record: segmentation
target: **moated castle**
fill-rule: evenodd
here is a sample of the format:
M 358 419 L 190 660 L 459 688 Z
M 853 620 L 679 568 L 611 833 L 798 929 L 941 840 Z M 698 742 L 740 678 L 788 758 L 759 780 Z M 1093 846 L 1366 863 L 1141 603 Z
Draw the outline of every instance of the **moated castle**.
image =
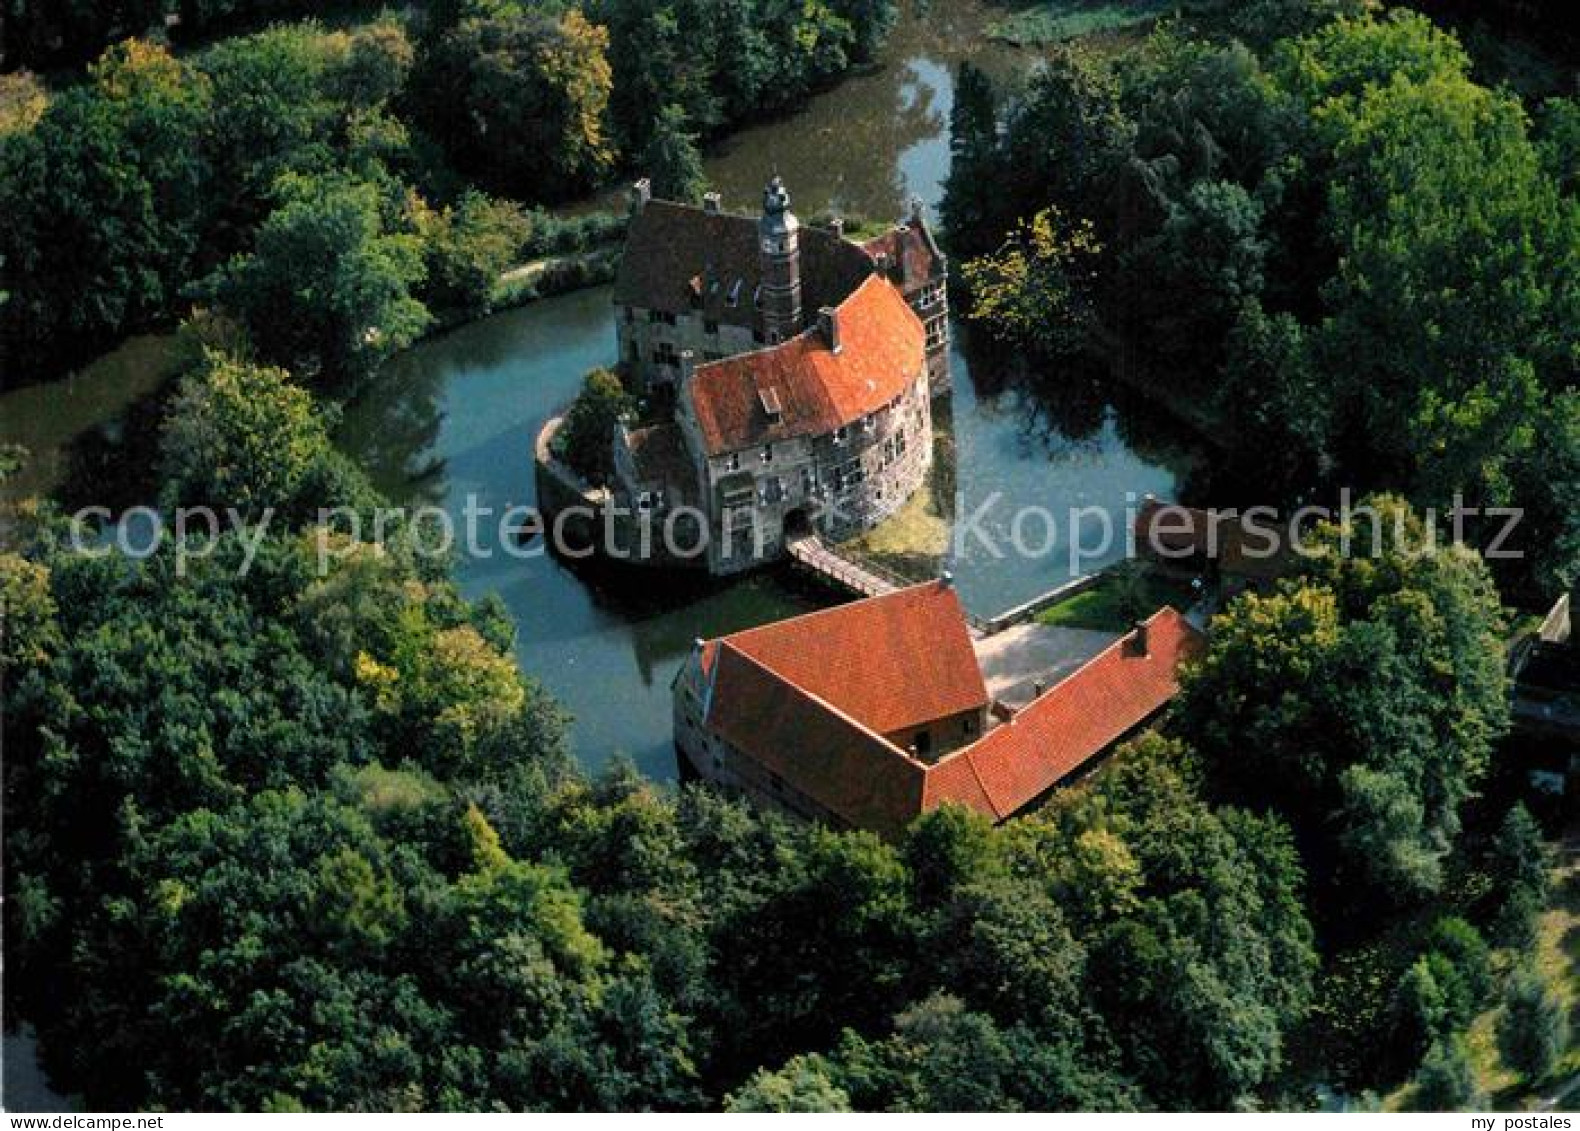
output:
M 695 508 L 709 523 L 706 554 L 666 564 L 702 566 L 723 575 L 779 558 L 788 538 L 804 532 L 839 540 L 872 527 L 899 509 L 925 482 L 932 458 L 931 397 L 949 391 L 947 265 L 916 202 L 905 220 L 866 243 L 847 239 L 839 220 L 826 227 L 803 227 L 791 210 L 786 186 L 777 176 L 766 187 L 759 217 L 726 213 L 717 194 L 707 194 L 701 208 L 653 199 L 645 179 L 632 188 L 630 229 L 614 292 L 621 368 L 663 409 L 660 422 L 620 426 L 614 438 L 613 503 L 652 523 L 680 507 Z

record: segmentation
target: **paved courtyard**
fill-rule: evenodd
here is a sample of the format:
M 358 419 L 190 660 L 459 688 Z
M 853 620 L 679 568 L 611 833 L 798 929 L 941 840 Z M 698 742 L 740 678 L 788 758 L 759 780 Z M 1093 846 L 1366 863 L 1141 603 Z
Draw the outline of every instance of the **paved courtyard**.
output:
M 1119 639 L 1119 634 L 1030 623 L 1015 626 L 975 643 L 977 656 L 990 697 L 1013 706 L 1023 706 L 1035 698 L 1039 683 L 1044 691 L 1066 678 L 1089 660 Z

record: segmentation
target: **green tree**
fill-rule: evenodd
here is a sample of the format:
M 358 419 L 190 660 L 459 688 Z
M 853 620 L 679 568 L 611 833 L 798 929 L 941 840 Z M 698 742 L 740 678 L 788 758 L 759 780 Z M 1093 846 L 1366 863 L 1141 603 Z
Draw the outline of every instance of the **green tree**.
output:
M 1077 349 L 1086 341 L 1093 315 L 1091 295 L 1094 257 L 1101 251 L 1091 223 L 1069 223 L 1055 208 L 1047 208 L 1020 226 L 996 253 L 966 262 L 961 270 L 972 295 L 971 319 L 985 323 L 999 337 L 1055 355 Z
M 620 419 L 634 410 L 635 402 L 615 374 L 605 369 L 597 369 L 587 373 L 580 393 L 567 412 L 562 430 L 556 440 L 558 454 L 583 477 L 596 484 L 607 482 L 613 471 L 614 428 Z
M 1339 443 L 1346 463 L 1372 480 L 1400 484 L 1417 497 L 1446 498 L 1461 490 L 1473 505 L 1508 504 L 1512 469 L 1534 443 L 1545 394 L 1564 386 L 1572 369 L 1580 307 L 1580 203 L 1565 197 L 1543 168 L 1522 108 L 1512 96 L 1480 87 L 1467 78 L 1468 63 L 1457 43 L 1421 17 L 1399 11 L 1385 21 L 1338 21 L 1304 46 L 1291 81 L 1307 98 L 1333 162 L 1327 223 L 1340 251 L 1338 271 L 1323 295 L 1330 312 L 1313 344 L 1321 369 L 1343 375 L 1339 396 L 1348 430 Z
M 326 174 L 335 161 L 334 134 L 345 113 L 325 91 L 335 56 L 330 39 L 314 24 L 276 26 L 253 35 L 222 40 L 196 56 L 194 64 L 214 89 L 214 112 L 206 128 L 205 149 L 211 156 L 216 182 L 227 186 L 217 202 L 212 232 L 223 254 L 247 248 L 252 233 L 275 205 L 274 186 L 282 174 Z
M 650 141 L 646 149 L 642 167 L 651 179 L 653 192 L 658 198 L 696 204 L 707 187 L 695 136 L 687 132 L 685 112 L 678 106 L 669 103 L 659 112 Z
M 255 251 L 235 258 L 207 282 L 207 288 L 244 324 L 261 357 L 327 389 L 343 392 L 354 389 L 384 358 L 413 341 L 429 322 L 429 312 L 411 293 L 425 278 L 419 239 L 386 221 L 377 187 L 337 177 L 287 178 L 281 186 L 282 201 L 258 230 Z
M 1400 978 L 1392 997 L 1391 1007 L 1394 1028 L 1393 1039 L 1414 1058 L 1419 1058 L 1439 1040 L 1450 1035 L 1455 1023 L 1449 992 L 1445 989 L 1440 976 L 1452 973 L 1441 960 L 1433 962 L 1433 956 L 1423 956 L 1410 966 Z
M 1507 985 L 1497 1027 L 1498 1045 L 1504 1061 L 1531 1083 L 1541 1081 L 1551 1072 L 1566 1044 L 1568 1030 L 1563 1004 L 1534 969 L 1522 969 L 1511 975 Z
M 0 308 L 0 353 L 9 374 L 52 369 L 87 356 L 117 336 L 145 326 L 169 313 L 196 258 L 208 203 L 208 170 L 202 133 L 211 104 L 209 83 L 158 45 L 133 38 L 111 48 L 90 68 L 88 81 L 55 97 L 34 129 L 0 138 L 0 261 L 5 265 L 8 300 Z
M 849 1096 L 835 1083 L 823 1058 L 815 1054 L 793 1058 L 777 1071 L 761 1069 L 745 1084 L 726 1098 L 725 1109 L 729 1112 L 845 1112 L 851 1110 Z
M 369 503 L 372 495 L 366 487 L 346 495 L 324 489 L 357 482 L 354 470 L 346 467 L 330 441 L 324 415 L 307 391 L 294 384 L 284 370 L 258 366 L 207 350 L 198 369 L 184 379 L 167 415 L 161 440 L 162 503 L 167 507 L 206 506 L 222 512 L 229 508 L 247 520 L 259 520 L 266 510 L 282 513 L 287 520 L 305 520 L 316 508 Z
M 414 84 L 436 136 L 442 139 L 457 165 L 500 192 L 530 200 L 559 199 L 590 187 L 610 169 L 615 155 L 608 139 L 606 117 L 612 82 L 606 29 L 589 22 L 577 7 L 559 3 L 542 5 L 508 3 L 466 5 L 466 15 L 429 45 Z
M 1138 298 L 1136 316 L 1142 320 L 1150 349 L 1164 356 L 1187 359 L 1188 371 L 1200 372 L 1209 368 L 1244 304 L 1261 295 L 1266 247 L 1260 232 L 1262 206 L 1234 182 L 1202 180 L 1191 186 L 1179 201 L 1170 201 L 1158 235 L 1129 249 L 1124 256 L 1119 285 Z M 1182 310 L 1176 298 L 1191 293 L 1195 300 Z
M 1331 430 L 1318 377 L 1312 366 L 1304 328 L 1291 314 L 1268 314 L 1258 300 L 1244 303 L 1227 338 L 1225 356 L 1212 401 L 1221 420 L 1241 439 L 1225 456 L 1225 475 L 1255 472 L 1264 498 L 1270 504 L 1286 503 L 1297 498 L 1319 479 Z
M 0 553 L 0 665 L 9 673 L 45 666 L 62 645 L 56 617 L 57 609 L 50 591 L 50 574 L 46 567 L 13 553 Z
M 999 183 L 998 98 L 988 75 L 969 61 L 962 61 L 957 68 L 950 120 L 950 165 L 939 213 L 957 255 L 974 256 L 992 251 L 1004 233 L 993 186 Z
M 1416 1077 L 1411 1097 L 1411 1108 L 1420 1111 L 1463 1111 L 1479 1109 L 1484 1099 L 1476 1085 L 1474 1072 L 1462 1040 L 1452 1039 L 1436 1043 L 1427 1054 Z
M 1355 887 L 1341 878 L 1354 874 L 1381 901 L 1401 901 L 1432 893 L 1441 882 L 1441 864 L 1459 827 L 1459 808 L 1485 770 L 1493 742 L 1508 724 L 1499 600 L 1482 561 L 1461 546 L 1420 553 L 1429 534 L 1398 499 L 1379 498 L 1356 509 L 1350 526 L 1325 528 L 1305 565 L 1307 576 L 1269 597 L 1245 596 L 1218 617 L 1206 658 L 1186 674 L 1180 712 L 1183 729 L 1201 751 L 1214 778 L 1232 797 L 1283 813 L 1300 836 L 1306 858 L 1326 884 L 1338 884 L 1353 900 Z
M 1236 5 L 1230 14 L 1230 26 L 1236 35 L 1255 46 L 1262 47 L 1311 33 L 1326 23 L 1339 17 L 1356 18 L 1368 10 L 1369 0 L 1247 0 Z
M 422 294 L 427 305 L 435 310 L 470 316 L 486 313 L 491 307 L 501 274 L 519 261 L 532 226 L 518 205 L 468 190 L 455 205 L 426 217 L 420 226 L 427 263 L 426 285 Z
M 1540 827 L 1522 803 L 1515 803 L 1502 821 L 1489 852 L 1488 869 L 1496 895 L 1496 907 L 1493 920 L 1498 939 L 1505 945 L 1521 948 L 1528 945 L 1533 938 L 1536 920 L 1547 900 L 1549 858 Z
M 1056 47 L 1032 76 L 1024 95 L 1005 110 L 1003 150 L 1004 169 L 1014 169 L 1014 177 L 999 183 L 1003 199 L 998 234 L 1007 231 L 1013 222 L 1051 204 L 1075 223 L 1098 222 L 1109 214 L 1105 203 L 1130 155 L 1136 129 L 1122 108 L 1120 86 L 1112 68 L 1081 48 Z M 1108 234 L 1099 226 L 1098 237 Z

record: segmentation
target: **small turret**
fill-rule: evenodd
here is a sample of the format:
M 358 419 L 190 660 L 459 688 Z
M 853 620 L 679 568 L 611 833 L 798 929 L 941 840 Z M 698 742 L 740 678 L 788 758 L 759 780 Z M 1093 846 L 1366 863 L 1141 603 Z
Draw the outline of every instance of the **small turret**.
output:
M 781 178 L 776 174 L 764 189 L 763 213 L 759 221 L 759 252 L 761 263 L 761 293 L 759 304 L 764 333 L 769 343 L 783 342 L 802 330 L 802 300 L 799 255 L 799 221 L 791 211 L 789 194 Z

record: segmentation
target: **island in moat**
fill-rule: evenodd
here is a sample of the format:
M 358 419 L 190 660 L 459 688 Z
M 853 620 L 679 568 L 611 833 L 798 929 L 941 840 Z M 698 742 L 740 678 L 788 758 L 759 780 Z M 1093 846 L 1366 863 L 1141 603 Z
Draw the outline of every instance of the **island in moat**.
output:
M 564 418 L 549 420 L 537 443 L 539 497 L 550 511 L 571 502 L 612 518 L 610 526 L 637 563 L 734 574 L 781 558 L 797 537 L 819 536 L 838 541 L 870 529 L 898 510 L 926 481 L 933 457 L 931 399 L 949 392 L 947 262 L 929 230 L 919 201 L 894 228 L 861 244 L 847 238 L 838 220 L 823 228 L 803 226 L 792 211 L 785 183 L 776 175 L 765 189 L 759 217 L 727 213 L 714 192 L 698 207 L 653 199 L 646 179 L 632 187 L 630 228 L 614 290 L 621 377 L 648 405 L 642 421 L 619 421 L 611 431 L 613 477 L 595 488 L 554 457 L 552 441 Z

